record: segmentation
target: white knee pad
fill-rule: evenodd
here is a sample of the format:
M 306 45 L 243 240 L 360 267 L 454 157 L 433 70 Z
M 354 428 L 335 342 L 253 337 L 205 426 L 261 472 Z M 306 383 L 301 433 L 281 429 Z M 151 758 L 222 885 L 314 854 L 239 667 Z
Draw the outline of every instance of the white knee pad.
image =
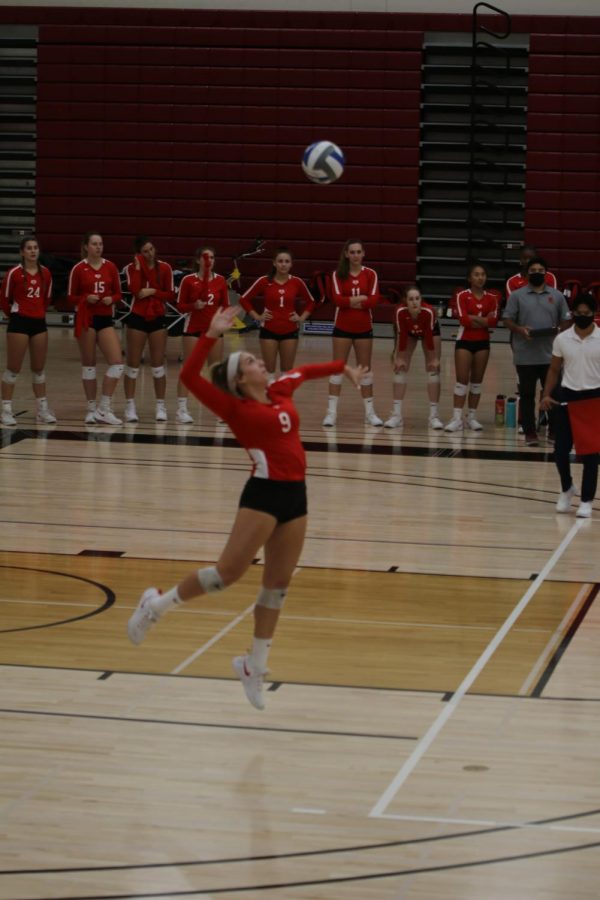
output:
M 439 371 L 435 370 L 436 371 L 429 371 L 428 374 L 428 378 L 429 382 L 435 384 L 440 382 L 440 375 Z
M 471 383 L 470 386 L 470 393 L 474 395 L 480 395 L 482 391 L 482 384 L 480 383 L 475 384 Z
M 14 385 L 18 378 L 18 373 L 15 373 L 10 370 L 6 369 L 3 374 L 2 381 L 8 384 Z
M 336 374 L 329 377 L 329 383 L 335 385 L 341 385 L 343 381 L 343 375 L 341 374 Z
M 139 368 L 134 368 L 126 365 L 125 369 L 125 373 L 130 379 L 135 380 L 138 378 Z
M 40 373 L 32 372 L 32 384 L 44 384 L 46 381 L 46 375 L 43 369 Z
M 83 366 L 82 369 L 82 380 L 86 381 L 89 380 L 96 380 L 96 367 L 92 366 Z
M 361 378 L 360 385 L 362 387 L 367 387 L 373 385 L 373 372 L 369 372 Z
M 154 379 L 158 379 L 165 376 L 165 369 L 164 364 L 160 366 L 151 368 L 152 375 Z
M 202 588 L 205 593 L 213 593 L 224 589 L 225 585 L 216 567 L 212 566 L 197 570 L 197 578 Z
M 122 376 L 124 369 L 124 364 L 112 364 L 108 369 L 106 375 L 110 378 L 114 379 L 118 379 Z
M 394 373 L 393 378 L 393 383 L 398 384 L 405 384 L 407 381 L 407 371 L 401 371 L 397 373 Z
M 464 384 L 457 382 L 454 388 L 454 394 L 458 396 L 466 396 L 468 391 L 468 386 Z
M 256 601 L 256 605 L 271 609 L 275 609 L 279 610 L 283 607 L 288 589 L 278 588 L 268 589 L 263 586 L 259 592 Z

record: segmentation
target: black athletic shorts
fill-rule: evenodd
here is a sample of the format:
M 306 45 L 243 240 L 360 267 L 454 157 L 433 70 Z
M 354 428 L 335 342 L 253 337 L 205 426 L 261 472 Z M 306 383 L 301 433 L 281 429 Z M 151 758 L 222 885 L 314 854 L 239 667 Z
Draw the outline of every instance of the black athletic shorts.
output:
M 18 333 L 27 335 L 31 337 L 41 333 L 47 332 L 47 325 L 44 318 L 37 318 L 21 315 L 17 313 L 11 313 L 9 319 L 7 329 L 7 333 Z
M 124 322 L 127 328 L 131 328 L 145 333 L 150 334 L 166 328 L 166 318 L 164 315 L 149 320 L 135 313 L 131 313 L 125 318 Z
M 307 501 L 305 481 L 280 481 L 255 477 L 250 477 L 242 492 L 239 503 L 239 508 L 248 508 L 267 513 L 273 516 L 280 525 L 303 516 L 307 515 Z
M 490 342 L 488 338 L 487 340 L 456 340 L 456 349 L 465 349 L 472 353 L 484 350 L 490 350 Z
M 350 339 L 354 340 L 361 339 L 368 339 L 373 337 L 373 333 L 372 329 L 368 331 L 358 333 L 350 332 L 334 327 L 332 334 L 333 337 L 338 337 Z
M 92 328 L 96 331 L 100 331 L 106 328 L 110 327 L 114 327 L 114 322 L 112 316 L 105 316 L 93 315 L 90 326 Z
M 292 339 L 297 341 L 299 336 L 299 331 L 297 330 L 285 333 L 276 333 L 269 330 L 267 328 L 261 327 L 259 333 L 259 338 L 262 340 L 271 340 L 279 342 Z

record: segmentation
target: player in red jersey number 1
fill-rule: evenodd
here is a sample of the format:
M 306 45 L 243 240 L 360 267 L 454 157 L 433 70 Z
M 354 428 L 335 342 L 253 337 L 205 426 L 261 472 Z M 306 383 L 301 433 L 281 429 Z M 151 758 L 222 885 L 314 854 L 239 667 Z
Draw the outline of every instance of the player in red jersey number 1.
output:
M 128 623 L 128 635 L 133 644 L 141 643 L 150 627 L 165 613 L 198 596 L 222 590 L 240 579 L 260 550 L 264 546 L 263 578 L 254 609 L 254 633 L 251 652 L 233 660 L 233 668 L 242 683 L 249 701 L 258 709 L 264 709 L 263 682 L 271 643 L 290 580 L 299 560 L 306 532 L 307 510 L 305 477 L 306 461 L 299 434 L 299 417 L 292 398 L 293 392 L 306 380 L 344 374 L 358 388 L 366 370 L 363 366 L 349 367 L 341 360 L 292 369 L 270 384 L 267 370 L 263 361 L 244 351 L 234 352 L 211 370 L 212 383 L 201 376 L 202 367 L 216 341 L 230 328 L 239 308 L 218 309 L 182 369 L 181 379 L 201 402 L 226 422 L 253 462 L 252 473 L 243 490 L 231 534 L 215 566 L 197 569 L 165 593 L 148 587 Z

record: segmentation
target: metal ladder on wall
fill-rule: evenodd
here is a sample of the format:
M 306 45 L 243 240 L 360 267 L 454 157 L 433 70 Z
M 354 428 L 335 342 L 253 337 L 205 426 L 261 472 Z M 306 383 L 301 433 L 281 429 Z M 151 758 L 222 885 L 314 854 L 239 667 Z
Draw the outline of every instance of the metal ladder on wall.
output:
M 18 260 L 17 248 L 21 237 L 32 232 L 35 226 L 36 125 L 37 61 L 37 28 L 26 26 L 5 26 L 0 37 L 0 272 L 4 273 L 8 267 Z
M 517 258 L 524 230 L 525 172 L 528 63 L 528 36 L 511 34 L 510 16 L 485 2 L 474 6 L 472 36 L 453 34 L 430 34 L 425 39 L 422 86 L 420 187 L 417 273 L 420 287 L 426 300 L 445 308 L 455 287 L 464 284 L 467 261 L 476 258 L 487 264 L 489 286 L 501 288 L 508 273 L 507 257 Z M 482 8 L 498 15 L 504 30 L 489 28 L 481 18 Z

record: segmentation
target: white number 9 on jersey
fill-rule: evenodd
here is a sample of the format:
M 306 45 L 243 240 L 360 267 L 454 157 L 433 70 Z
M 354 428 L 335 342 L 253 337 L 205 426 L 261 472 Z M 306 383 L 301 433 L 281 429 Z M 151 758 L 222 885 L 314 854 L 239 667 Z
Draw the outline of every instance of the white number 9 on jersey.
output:
M 290 417 L 287 412 L 281 412 L 277 415 L 281 424 L 283 434 L 291 431 L 292 425 Z

